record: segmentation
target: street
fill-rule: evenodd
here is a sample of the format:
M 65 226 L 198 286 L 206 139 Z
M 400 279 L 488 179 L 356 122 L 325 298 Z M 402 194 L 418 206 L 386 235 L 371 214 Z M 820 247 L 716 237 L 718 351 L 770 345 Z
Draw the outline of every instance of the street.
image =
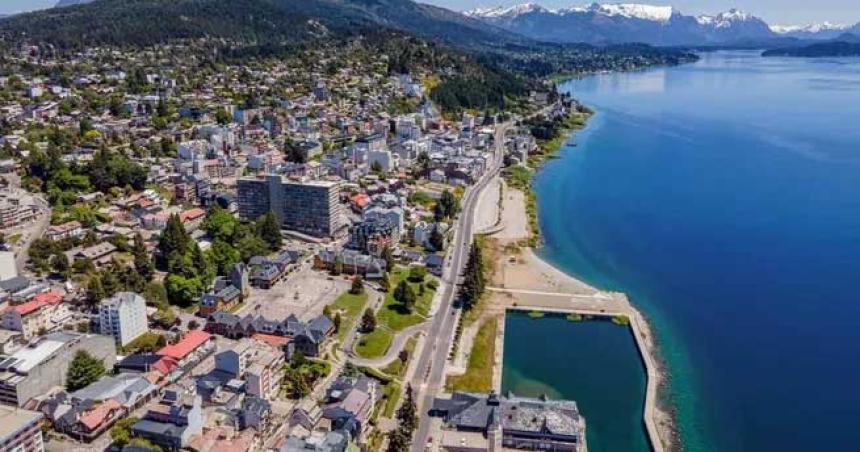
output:
M 418 428 L 411 446 L 412 452 L 420 452 L 424 450 L 430 432 L 431 418 L 426 414 L 434 399 L 443 388 L 445 372 L 449 351 L 452 345 L 458 317 L 453 305 L 457 292 L 460 275 L 471 246 L 473 233 L 474 209 L 482 191 L 500 170 L 503 158 L 504 136 L 510 123 L 499 124 L 494 141 L 495 155 L 491 165 L 477 183 L 466 192 L 463 200 L 462 211 L 455 234 L 454 246 L 443 279 L 444 289 L 440 307 L 431 324 L 426 343 L 421 352 L 412 385 L 417 390 L 416 398 L 420 415 Z

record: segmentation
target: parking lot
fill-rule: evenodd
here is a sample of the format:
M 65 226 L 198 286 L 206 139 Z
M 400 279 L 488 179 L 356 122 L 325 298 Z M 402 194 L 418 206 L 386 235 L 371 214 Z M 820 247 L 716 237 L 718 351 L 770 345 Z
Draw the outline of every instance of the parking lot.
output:
M 322 313 L 324 306 L 332 302 L 342 293 L 350 288 L 350 281 L 343 278 L 334 278 L 325 273 L 314 271 L 304 264 L 301 269 L 291 275 L 271 289 L 262 289 L 254 288 L 245 305 L 238 313 L 242 315 L 253 313 L 272 320 L 281 320 L 293 313 L 302 320 L 308 320 Z

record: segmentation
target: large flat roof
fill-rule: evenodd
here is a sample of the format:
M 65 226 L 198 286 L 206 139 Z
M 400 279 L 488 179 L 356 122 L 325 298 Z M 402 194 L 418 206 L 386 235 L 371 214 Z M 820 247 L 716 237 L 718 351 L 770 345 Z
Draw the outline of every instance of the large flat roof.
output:
M 22 430 L 42 418 L 42 414 L 38 412 L 20 409 L 3 405 L 0 405 L 0 442 Z
M 0 366 L 19 373 L 27 373 L 35 367 L 51 356 L 70 342 L 82 336 L 80 333 L 66 332 L 57 332 L 41 337 L 34 342 L 16 351 L 13 355 L 2 362 Z

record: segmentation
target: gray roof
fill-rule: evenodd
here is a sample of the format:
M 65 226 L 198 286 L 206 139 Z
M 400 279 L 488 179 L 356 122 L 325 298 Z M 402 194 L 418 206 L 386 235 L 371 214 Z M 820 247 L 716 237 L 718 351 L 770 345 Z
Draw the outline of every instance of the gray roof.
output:
M 578 437 L 584 433 L 584 422 L 574 401 L 556 400 L 549 400 L 545 397 L 537 398 L 518 397 L 511 394 L 500 397 L 494 394 L 486 395 L 482 394 L 454 393 L 450 399 L 435 399 L 433 406 L 433 411 L 444 413 L 446 426 L 457 429 L 483 430 L 495 423 L 500 423 L 503 431 L 510 433 L 550 434 L 560 436 Z

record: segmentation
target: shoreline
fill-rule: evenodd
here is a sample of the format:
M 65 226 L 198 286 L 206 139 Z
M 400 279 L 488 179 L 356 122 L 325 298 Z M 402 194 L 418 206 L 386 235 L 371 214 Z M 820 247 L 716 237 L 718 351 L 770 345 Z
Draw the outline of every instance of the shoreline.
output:
M 669 377 L 652 329 L 645 316 L 631 303 L 626 294 L 603 292 L 563 271 L 536 253 L 542 243 L 537 210 L 537 196 L 533 188 L 534 179 L 545 163 L 556 158 L 558 152 L 564 144 L 569 141 L 575 132 L 586 127 L 588 120 L 594 113 L 586 108 L 583 124 L 576 127 L 564 127 L 555 139 L 541 144 L 542 154 L 529 160 L 530 176 L 524 187 L 506 187 L 505 199 L 511 189 L 521 189 L 525 196 L 525 213 L 529 217 L 527 242 L 529 246 L 522 249 L 528 269 L 518 278 L 524 287 L 509 287 L 508 281 L 504 280 L 502 286 L 489 289 L 496 292 L 505 293 L 510 298 L 513 293 L 519 293 L 521 298 L 530 292 L 536 298 L 543 294 L 543 302 L 538 301 L 534 306 L 504 303 L 506 309 L 552 311 L 598 316 L 626 315 L 630 321 L 630 326 L 646 375 L 646 390 L 643 413 L 643 422 L 652 450 L 656 452 L 680 450 L 680 443 L 674 410 L 666 397 L 669 383 Z M 556 306 L 559 296 L 571 296 L 569 306 Z M 502 264 L 502 278 L 505 279 L 509 264 Z M 613 300 L 610 312 L 604 304 L 607 300 Z M 497 361 L 497 373 L 501 373 L 501 360 Z M 557 299 L 549 303 L 546 297 Z M 544 279 L 543 288 L 540 283 Z

